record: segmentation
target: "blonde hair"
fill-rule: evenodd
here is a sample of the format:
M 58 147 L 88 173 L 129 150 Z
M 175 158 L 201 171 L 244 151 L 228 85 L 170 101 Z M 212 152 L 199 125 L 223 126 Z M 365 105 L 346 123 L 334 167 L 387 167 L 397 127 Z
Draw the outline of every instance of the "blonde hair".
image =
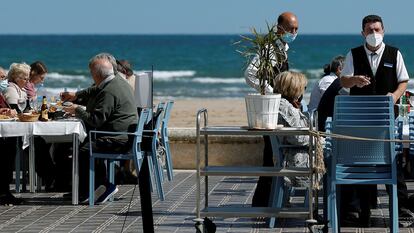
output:
M 31 67 L 25 63 L 12 63 L 8 72 L 8 74 L 7 76 L 9 81 L 14 82 L 16 82 L 16 79 L 21 78 L 28 78 L 30 74 Z
M 304 74 L 297 72 L 290 71 L 286 71 L 277 75 L 274 80 L 274 92 L 280 94 L 285 97 L 289 99 L 296 99 L 300 97 L 304 92 L 307 84 L 307 79 Z

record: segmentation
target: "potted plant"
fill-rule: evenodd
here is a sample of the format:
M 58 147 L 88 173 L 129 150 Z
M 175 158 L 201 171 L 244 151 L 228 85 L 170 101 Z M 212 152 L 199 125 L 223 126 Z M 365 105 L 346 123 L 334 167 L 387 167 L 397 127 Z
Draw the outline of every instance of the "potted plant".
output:
M 260 93 L 256 93 L 248 94 L 245 98 L 248 123 L 249 128 L 268 129 L 273 129 L 277 127 L 278 112 L 281 95 L 279 94 L 273 94 L 266 93 L 266 86 L 273 82 L 274 79 L 281 69 L 287 58 L 285 51 L 280 50 L 276 43 L 280 36 L 276 32 L 275 26 L 267 24 L 267 32 L 263 34 L 259 33 L 255 28 L 252 28 L 252 36 L 243 36 L 241 41 L 237 42 L 242 49 L 237 51 L 245 57 L 248 65 L 253 66 L 256 71 L 256 77 L 259 82 Z

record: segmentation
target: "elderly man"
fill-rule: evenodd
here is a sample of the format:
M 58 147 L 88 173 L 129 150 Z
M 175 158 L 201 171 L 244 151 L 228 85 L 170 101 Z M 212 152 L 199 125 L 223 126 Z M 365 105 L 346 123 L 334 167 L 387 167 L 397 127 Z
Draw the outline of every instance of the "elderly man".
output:
M 277 58 L 281 61 L 276 63 L 275 64 L 274 68 L 276 75 L 281 72 L 286 71 L 290 68 L 288 66 L 287 51 L 289 48 L 288 44 L 294 41 L 297 35 L 298 27 L 298 21 L 296 16 L 290 12 L 284 12 L 277 18 L 277 34 L 280 36 L 273 47 L 281 52 L 278 54 L 282 54 L 286 55 Z M 272 177 L 260 177 L 252 201 L 252 206 L 257 207 L 265 207 L 269 205 L 269 200 Z M 245 77 L 246 83 L 260 92 L 259 80 L 256 77 L 257 68 L 254 64 L 258 62 L 257 57 L 255 57 L 245 71 Z M 274 166 L 273 159 L 273 155 L 269 136 L 264 136 L 264 143 L 265 145 L 263 153 L 263 166 Z M 273 83 L 268 83 L 266 86 L 266 93 L 273 93 Z
M 362 35 L 365 39 L 364 45 L 354 48 L 347 54 L 341 74 L 340 83 L 342 87 L 350 88 L 350 95 L 388 95 L 393 97 L 395 104 L 405 92 L 409 78 L 400 50 L 383 43 L 384 31 L 384 26 L 381 17 L 377 15 L 367 15 L 362 21 Z M 358 187 L 358 192 L 360 199 L 360 211 L 359 215 L 360 221 L 363 225 L 369 225 L 370 213 L 370 203 L 376 202 L 376 186 L 370 188 L 366 186 L 364 187 Z M 399 213 L 401 218 L 409 218 L 414 221 L 414 215 L 411 211 L 404 207 L 408 206 L 408 198 L 406 186 L 401 177 L 404 174 L 399 174 L 398 183 Z M 347 211 L 353 211 L 346 208 L 352 201 L 352 192 L 340 195 L 344 198 L 340 201 L 344 204 L 342 210 Z M 345 192 L 351 192 L 348 188 Z

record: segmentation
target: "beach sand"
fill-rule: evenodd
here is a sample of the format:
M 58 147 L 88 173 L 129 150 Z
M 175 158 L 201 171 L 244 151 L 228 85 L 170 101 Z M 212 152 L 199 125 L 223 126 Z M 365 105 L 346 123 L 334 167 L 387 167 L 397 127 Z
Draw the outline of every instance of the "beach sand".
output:
M 171 116 L 169 124 L 169 127 L 175 128 L 182 127 L 196 127 L 196 114 L 199 109 L 204 108 L 208 109 L 208 125 L 222 126 L 226 125 L 237 126 L 246 126 L 247 122 L 244 98 L 236 99 L 206 99 L 196 98 L 194 99 L 174 99 L 175 103 L 171 112 Z

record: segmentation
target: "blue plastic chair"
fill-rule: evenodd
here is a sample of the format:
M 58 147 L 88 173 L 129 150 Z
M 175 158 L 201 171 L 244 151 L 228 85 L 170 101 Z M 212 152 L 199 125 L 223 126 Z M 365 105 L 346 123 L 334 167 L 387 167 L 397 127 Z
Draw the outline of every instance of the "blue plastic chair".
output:
M 170 100 L 166 102 L 165 107 L 165 112 L 162 119 L 161 131 L 161 135 L 160 140 L 162 146 L 164 147 L 165 151 L 166 168 L 168 180 L 171 181 L 173 180 L 173 167 L 168 136 L 168 124 L 171 112 L 171 110 L 174 104 L 174 100 Z
M 155 182 L 157 188 L 157 192 L 161 201 L 165 200 L 165 196 L 162 184 L 163 182 L 163 173 L 162 164 L 158 155 L 157 150 L 159 147 L 159 137 L 158 137 L 161 133 L 161 124 L 165 110 L 165 102 L 160 102 L 157 107 L 155 114 L 157 115 L 156 120 L 152 122 L 151 129 L 143 129 L 143 137 L 147 137 L 151 138 L 151 144 L 150 148 L 144 148 L 142 149 L 146 156 L 149 156 L 148 161 L 151 180 L 151 188 Z
M 295 188 L 286 186 L 284 181 L 284 177 L 273 177 L 272 182 L 272 188 L 269 200 L 269 205 L 274 208 L 281 208 L 285 206 L 288 202 L 290 196 L 294 194 Z M 302 146 L 285 144 L 281 143 L 277 136 L 270 136 L 272 146 L 272 150 L 274 154 L 275 163 L 275 167 L 282 169 L 285 158 L 283 153 L 283 149 L 287 148 L 291 148 L 308 150 L 308 146 Z M 273 229 L 276 225 L 276 220 L 275 216 L 270 218 L 269 227 Z M 305 192 L 304 206 L 308 205 L 308 192 Z
M 138 172 L 139 172 L 142 163 L 140 162 L 143 158 L 143 154 L 141 150 L 141 145 L 144 125 L 147 120 L 149 116 L 150 109 L 146 108 L 142 110 L 140 117 L 138 121 L 137 127 L 135 132 L 116 132 L 100 131 L 92 130 L 89 132 L 90 154 L 90 168 L 89 177 L 90 181 L 89 190 L 89 205 L 92 206 L 94 205 L 95 178 L 95 159 L 106 159 L 109 170 L 109 181 L 114 184 L 114 161 L 123 160 L 133 160 L 135 166 Z M 134 139 L 132 148 L 129 152 L 124 154 L 116 153 L 101 153 L 93 151 L 93 140 L 96 135 L 103 135 L 101 134 L 110 135 L 133 135 Z
M 339 208 L 339 203 L 337 199 L 337 185 L 387 184 L 391 186 L 391 191 L 389 207 L 390 211 L 390 224 L 391 232 L 398 232 L 398 211 L 396 169 L 396 151 L 394 142 L 367 141 L 347 140 L 332 138 L 332 149 L 329 159 L 330 166 L 329 179 L 327 183 L 329 220 L 332 228 L 332 232 L 339 232 L 338 218 Z M 393 102 L 392 97 L 388 96 L 336 96 L 332 126 L 332 133 L 360 137 L 380 139 L 395 139 L 394 115 Z

